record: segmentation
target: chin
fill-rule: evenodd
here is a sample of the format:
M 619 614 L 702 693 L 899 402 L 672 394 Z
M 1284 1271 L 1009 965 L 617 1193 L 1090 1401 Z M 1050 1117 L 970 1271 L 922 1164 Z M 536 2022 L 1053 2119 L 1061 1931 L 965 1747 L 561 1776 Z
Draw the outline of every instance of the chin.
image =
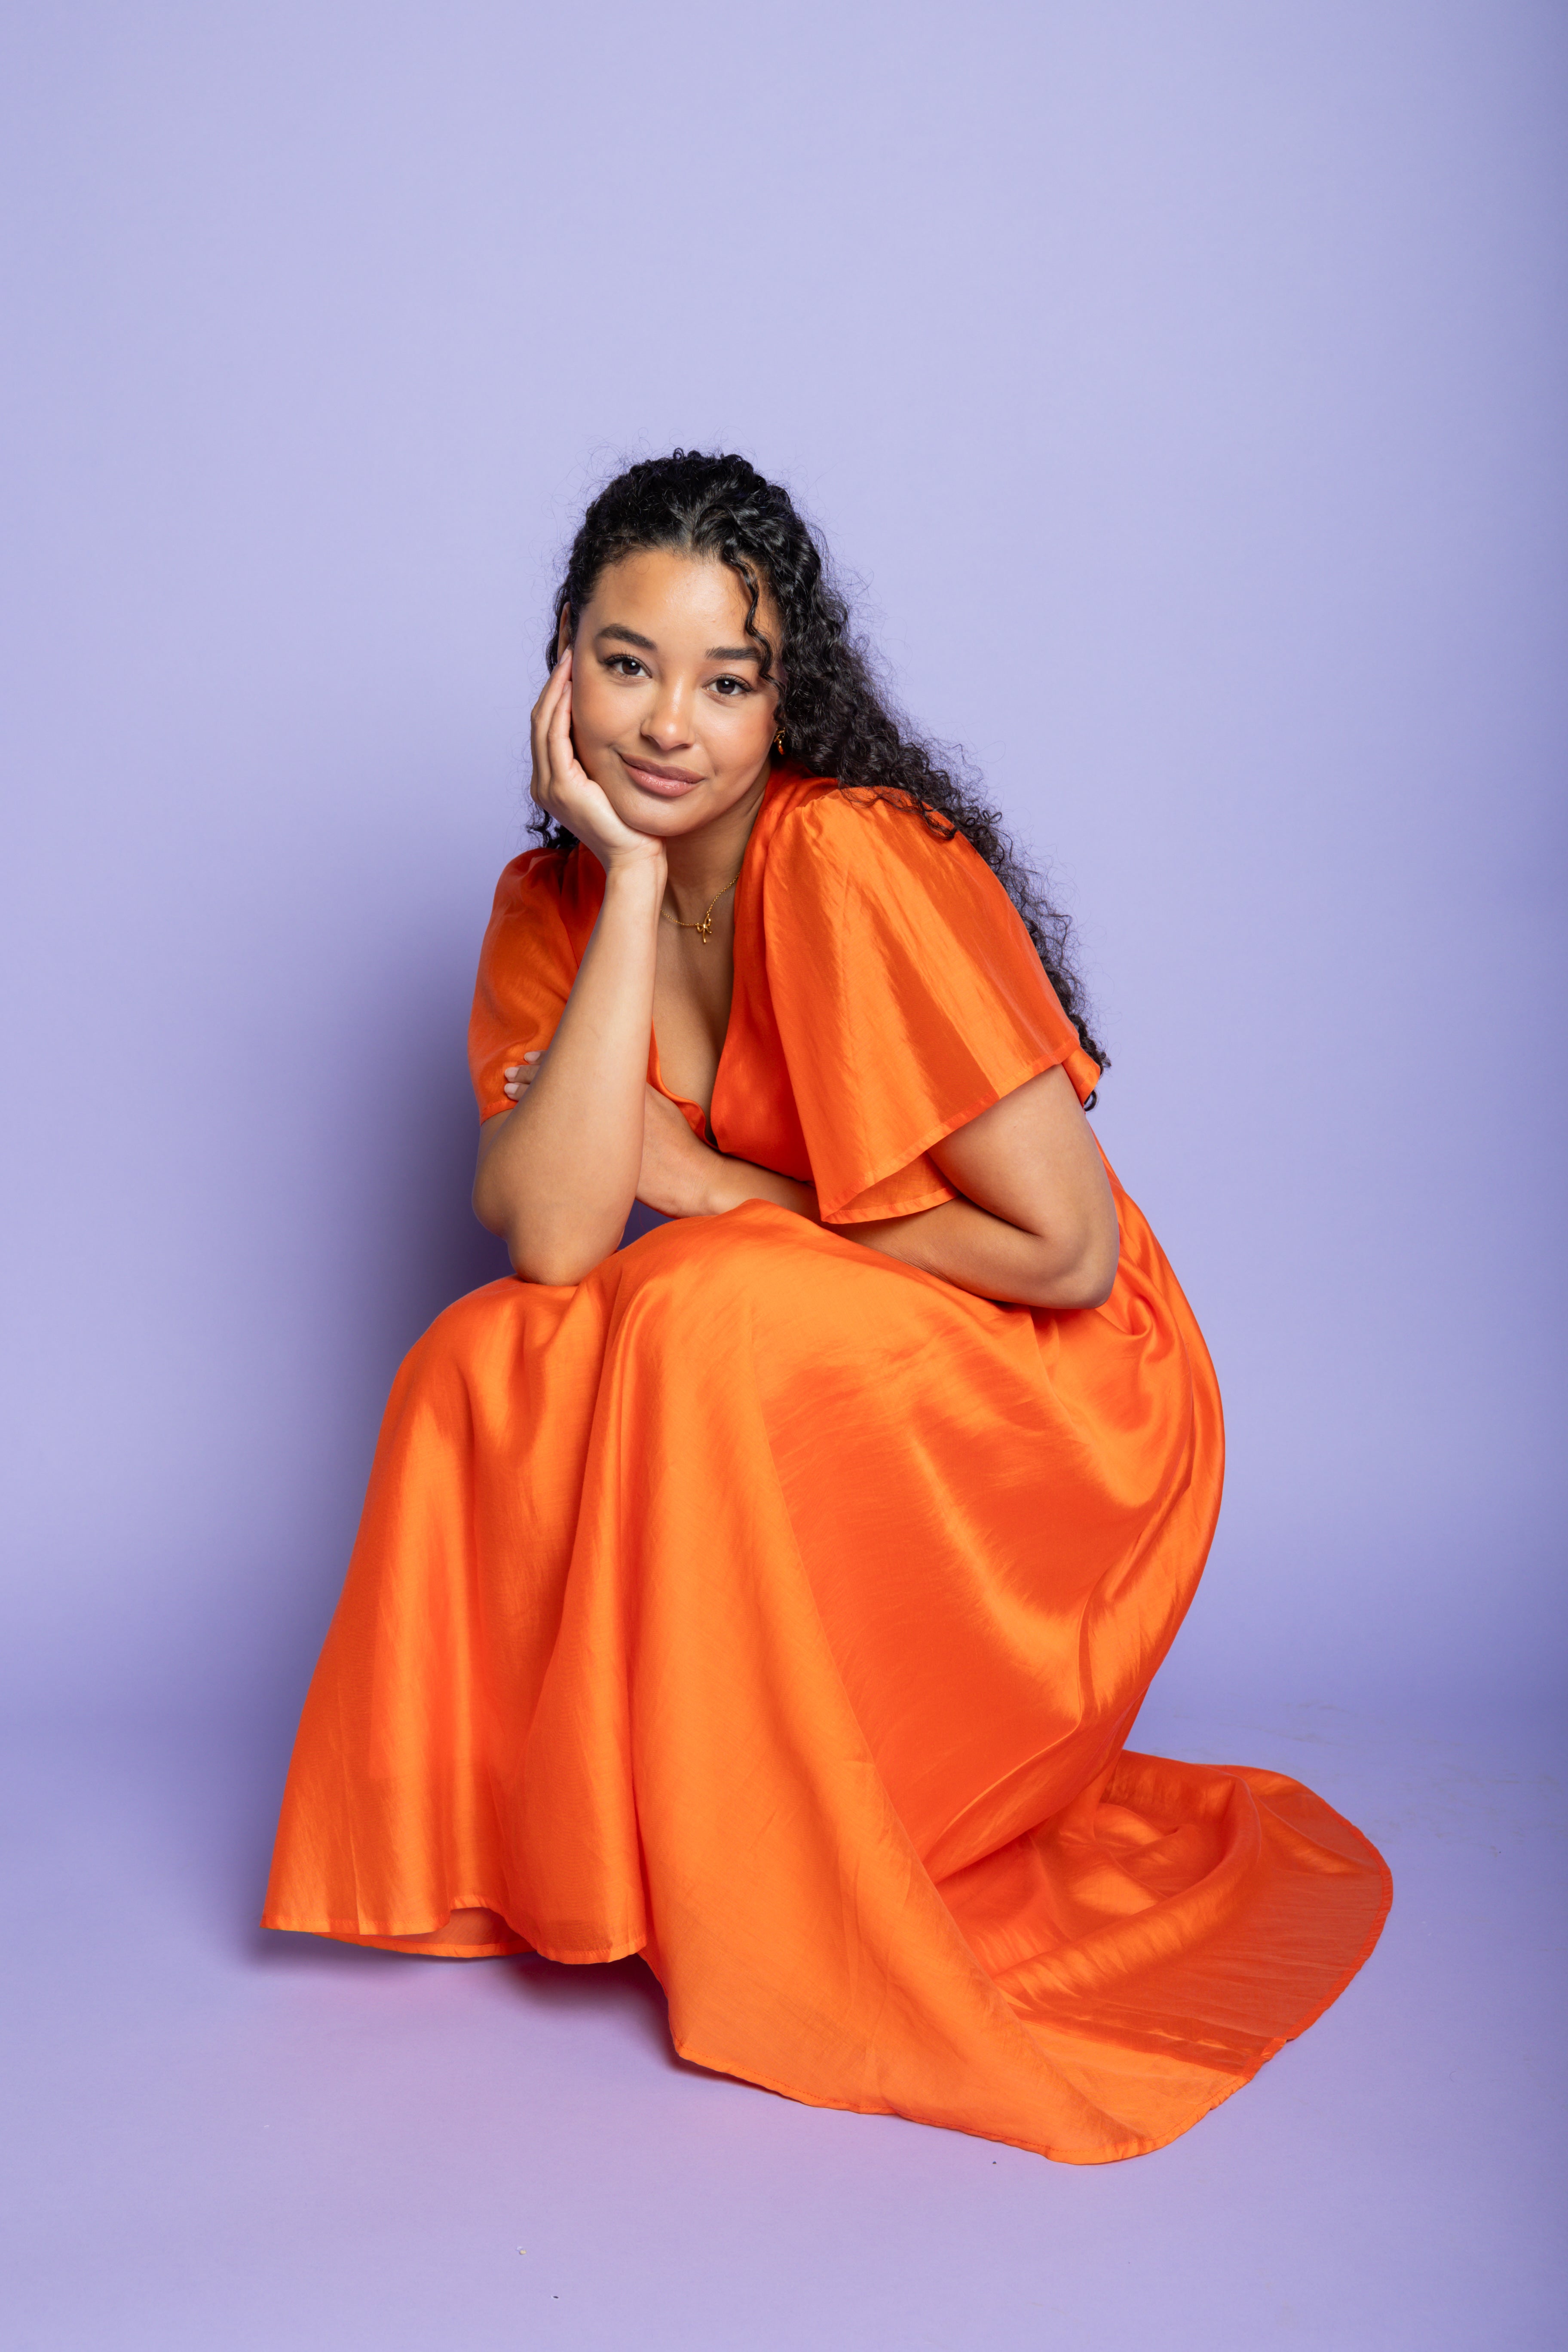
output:
M 676 803 L 664 803 L 637 793 L 605 793 L 618 817 L 633 830 L 661 837 L 677 835 L 701 822 L 709 801 L 708 793 L 694 794 Z M 702 807 L 692 805 L 700 801 Z

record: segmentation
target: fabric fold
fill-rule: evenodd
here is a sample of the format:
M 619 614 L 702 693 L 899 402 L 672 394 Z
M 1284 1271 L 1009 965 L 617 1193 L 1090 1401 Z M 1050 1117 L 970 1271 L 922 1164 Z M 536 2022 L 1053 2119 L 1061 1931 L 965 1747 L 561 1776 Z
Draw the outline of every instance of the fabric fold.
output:
M 1200 1577 L 1219 1505 L 1224 1444 L 1217 1388 L 1195 1319 L 1143 1217 L 1112 1178 L 1122 1241 L 1116 1286 L 1103 1308 L 1055 1314 L 985 1301 L 766 1202 L 658 1227 L 565 1289 L 501 1280 L 450 1307 L 410 1352 L 394 1384 L 346 1585 L 310 1688 L 289 1773 L 265 1916 L 268 1926 L 462 1954 L 527 1948 L 582 1963 L 642 1951 L 666 1988 L 675 2046 L 694 2061 L 818 2105 L 903 2115 L 1089 2164 L 1144 2152 L 1188 2127 L 1331 2001 L 1372 1947 L 1388 1901 L 1387 1871 L 1361 1833 L 1294 1780 L 1136 1755 L 1124 1742 Z M 1066 1065 L 1082 1094 L 1095 1076 L 989 869 L 900 808 L 849 803 L 821 780 L 785 775 L 770 786 L 736 893 L 735 994 L 709 1123 L 719 1148 L 813 1181 L 847 1225 L 876 1198 L 919 1199 L 930 1139 L 1035 1068 Z M 552 1034 L 598 904 L 581 854 L 531 853 L 503 875 L 477 992 L 470 1049 L 481 1115 L 514 1048 Z M 452 1915 L 468 1910 L 505 1923 L 476 1947 Z

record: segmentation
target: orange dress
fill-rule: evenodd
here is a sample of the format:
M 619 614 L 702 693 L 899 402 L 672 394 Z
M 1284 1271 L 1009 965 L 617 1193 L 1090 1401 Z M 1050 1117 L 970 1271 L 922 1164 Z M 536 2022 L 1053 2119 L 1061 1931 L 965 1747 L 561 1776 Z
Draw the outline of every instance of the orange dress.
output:
M 292 1761 L 265 1916 L 268 1927 L 437 1950 L 454 1909 L 485 1908 L 508 1924 L 498 1948 L 584 1963 L 642 1952 L 666 1989 L 673 2042 L 686 2058 L 811 2103 L 939 2123 L 1080 2163 L 1116 2159 L 1163 2145 L 1238 2086 L 1335 1997 L 1373 1946 L 1390 1900 L 1386 1868 L 1361 1833 L 1293 1780 L 1131 1754 L 1122 1741 L 1195 1590 L 1219 1507 L 1223 1436 L 1215 1376 L 1192 1313 L 1141 1213 L 1119 1188 L 1121 1272 L 1102 1308 L 1057 1313 L 989 1302 L 852 1243 L 833 1228 L 951 1199 L 930 1147 L 1036 1073 L 1063 1063 L 1082 1096 L 1096 1080 L 1010 902 L 966 841 L 941 842 L 910 813 L 784 770 L 769 783 L 736 890 L 733 1007 L 712 1097 L 710 1139 L 725 1152 L 816 1183 L 823 1226 L 761 1202 L 654 1229 L 569 1287 L 497 1280 L 440 1315 L 395 1378 L 346 1585 L 312 1683 Z M 503 873 L 482 955 L 470 1042 L 481 1116 L 504 1109 L 500 1067 L 553 1034 L 600 902 L 602 872 L 584 850 L 524 855 Z

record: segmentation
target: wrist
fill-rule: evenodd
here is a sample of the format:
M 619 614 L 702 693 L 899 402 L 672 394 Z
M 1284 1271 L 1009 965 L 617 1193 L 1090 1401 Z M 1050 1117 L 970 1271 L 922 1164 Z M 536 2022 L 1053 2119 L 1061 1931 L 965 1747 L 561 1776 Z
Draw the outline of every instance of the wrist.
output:
M 667 883 L 667 862 L 662 845 L 657 845 L 649 851 L 629 851 L 605 863 L 605 898 L 649 898 L 661 904 Z
M 700 1213 L 718 1215 L 748 1201 L 769 1202 L 817 1223 L 821 1222 L 814 1187 L 746 1161 L 714 1153 L 715 1167 L 708 1174 L 705 1204 Z
M 701 1202 L 697 1213 L 710 1216 L 721 1215 L 751 1195 L 743 1180 L 749 1172 L 746 1163 L 728 1158 L 715 1150 L 709 1154 L 711 1164 L 702 1170 Z

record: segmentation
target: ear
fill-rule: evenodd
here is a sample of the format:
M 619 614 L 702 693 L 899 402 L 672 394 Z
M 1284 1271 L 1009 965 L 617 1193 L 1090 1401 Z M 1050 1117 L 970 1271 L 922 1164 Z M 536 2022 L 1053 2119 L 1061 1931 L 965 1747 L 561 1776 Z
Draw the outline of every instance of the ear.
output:
M 556 656 L 558 661 L 572 640 L 575 629 L 571 607 L 563 606 L 561 615 L 557 639 Z

